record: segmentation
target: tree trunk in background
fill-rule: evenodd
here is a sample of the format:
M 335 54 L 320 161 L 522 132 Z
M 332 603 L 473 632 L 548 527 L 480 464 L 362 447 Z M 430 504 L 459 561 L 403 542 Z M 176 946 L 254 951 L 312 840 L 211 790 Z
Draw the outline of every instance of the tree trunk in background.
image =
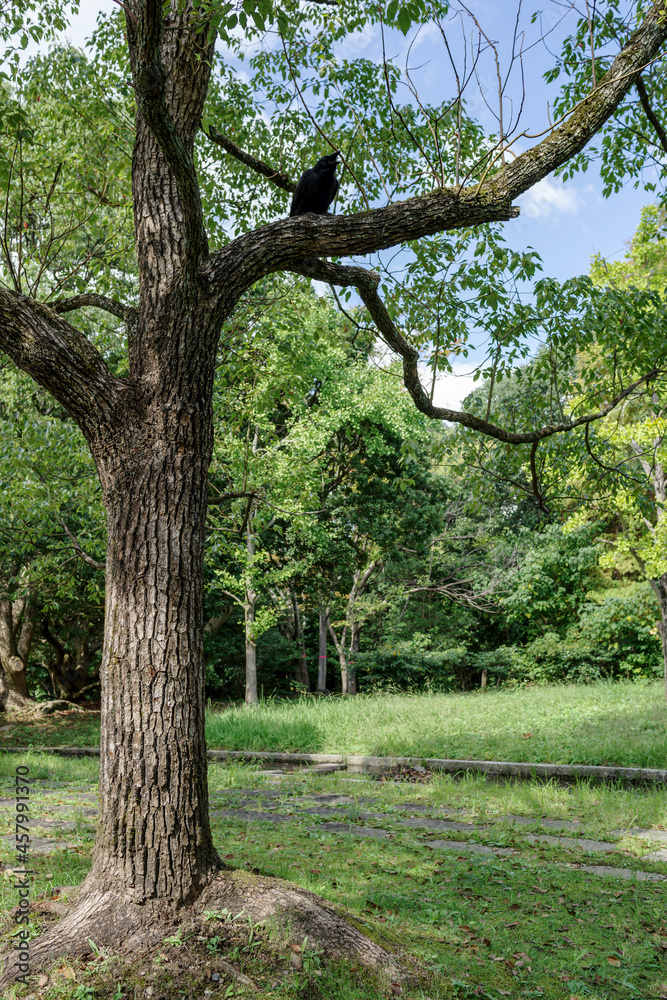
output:
M 46 618 L 42 624 L 42 634 L 51 647 L 52 653 L 46 665 L 51 682 L 54 698 L 73 700 L 99 684 L 99 674 L 95 671 L 91 676 L 90 669 L 91 658 L 103 644 L 100 640 L 91 643 L 88 635 L 78 635 L 73 638 L 74 654 L 66 650 L 62 642 L 53 633 Z
M 13 601 L 6 592 L 6 582 L 0 584 L 5 593 L 0 596 L 0 708 L 3 710 L 23 707 L 31 703 L 27 684 L 26 671 L 35 628 L 34 611 L 27 593 Z
M 360 625 L 353 625 L 351 630 L 350 651 L 348 659 L 347 680 L 347 693 L 354 696 L 357 692 L 356 661 L 356 656 L 359 651 L 360 645 Z
M 661 612 L 661 621 L 658 625 L 658 630 L 661 640 L 663 656 L 663 660 L 665 691 L 665 698 L 667 702 L 667 574 L 663 574 L 661 577 L 650 580 L 651 586 L 658 599 Z
M 256 592 L 249 586 L 246 590 L 244 608 L 245 636 L 245 665 L 246 669 L 245 700 L 246 706 L 256 705 L 258 701 L 257 676 L 257 651 L 253 628 L 255 620 L 256 602 Z M 251 531 L 251 517 L 247 527 L 247 551 L 251 562 L 255 554 L 254 538 Z
M 349 693 L 348 688 L 348 667 L 346 650 L 347 630 L 347 624 L 343 628 L 340 640 L 336 634 L 332 624 L 329 621 L 328 628 L 339 657 L 339 661 L 341 680 L 341 694 L 346 695 Z
M 327 676 L 327 635 L 329 616 L 329 608 L 320 608 L 319 615 L 319 649 L 318 668 L 317 691 L 321 693 L 327 692 L 326 682 Z
M 292 588 L 290 591 L 294 614 L 295 634 L 295 638 L 297 646 L 297 660 L 296 679 L 298 683 L 304 686 L 306 691 L 310 692 L 310 682 L 307 664 L 307 659 L 303 629 L 303 625 L 296 592 Z

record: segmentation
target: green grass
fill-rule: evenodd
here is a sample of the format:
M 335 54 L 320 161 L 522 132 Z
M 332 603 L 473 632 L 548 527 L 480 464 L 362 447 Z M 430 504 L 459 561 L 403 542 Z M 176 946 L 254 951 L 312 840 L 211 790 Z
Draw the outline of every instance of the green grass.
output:
M 314 816 L 305 815 L 284 826 L 213 818 L 214 841 L 229 865 L 285 877 L 350 912 L 372 937 L 382 936 L 421 961 L 423 984 L 402 994 L 410 1000 L 471 1000 L 475 997 L 616 1000 L 667 995 L 667 883 L 630 882 L 619 878 L 603 878 L 564 865 L 588 862 L 664 871 L 666 866 L 642 862 L 639 854 L 600 859 L 545 845 L 529 845 L 507 825 L 476 833 L 476 838 L 513 847 L 516 853 L 505 858 L 448 853 L 429 848 L 429 833 L 397 828 L 391 839 L 378 841 L 328 834 Z M 396 995 L 355 971 L 322 965 L 315 954 L 299 972 L 291 967 L 289 946 L 236 922 L 232 928 L 210 924 L 184 935 L 183 945 L 165 943 L 143 958 L 59 962 L 38 994 L 44 1000 L 112 1000 L 120 982 L 123 1000 L 144 1000 L 146 986 L 154 986 L 153 998 L 205 1000 L 212 985 L 204 976 L 219 954 L 255 981 L 258 990 L 246 992 L 224 980 L 212 996 L 272 1000 L 378 1000 Z M 497 784 L 475 775 L 456 780 L 441 774 L 424 786 L 345 780 L 343 774 L 326 777 L 297 772 L 281 781 L 285 810 L 296 795 L 325 791 L 359 797 L 358 812 L 370 808 L 396 818 L 393 808 L 405 802 L 462 807 L 466 819 L 482 821 L 510 813 L 581 821 L 583 835 L 602 837 L 621 827 L 667 825 L 667 795 L 664 791 L 528 782 Z M 34 755 L 28 758 L 0 757 L 3 776 L 12 776 L 18 763 L 26 763 L 45 779 L 34 791 L 32 813 L 36 819 L 53 803 L 67 808 L 59 816 L 77 822 L 83 790 L 96 790 L 95 763 Z M 34 858 L 33 898 L 51 886 L 80 883 L 89 867 L 93 830 L 90 819 L 72 832 L 72 849 Z M 223 792 L 267 787 L 271 781 L 261 770 L 235 764 L 210 767 L 209 783 L 213 809 L 233 807 L 237 799 Z M 6 911 L 17 902 L 11 879 L 0 879 L 0 907 Z M 7 990 L 7 1000 L 34 995 L 35 985 Z M 10 831 L 11 812 L 0 815 L 0 835 Z M 0 859 L 13 860 L 7 842 L 0 839 Z M 56 796 L 43 795 L 50 785 L 70 779 L 72 785 L 56 785 Z M 35 913 L 34 928 L 38 933 L 44 918 Z M 3 937 L 13 930 L 8 922 Z
M 662 682 L 623 683 L 492 689 L 486 693 L 358 696 L 352 699 L 333 698 L 264 703 L 251 712 L 242 707 L 207 712 L 207 741 L 209 749 L 358 754 L 364 755 L 430 757 L 667 768 L 667 713 Z M 0 733 L 0 746 L 99 746 L 99 713 L 89 712 L 79 715 L 52 716 L 45 720 L 20 720 Z
M 87 711 L 80 713 L 75 712 L 55 713 L 40 719 L 23 716 L 11 716 L 3 721 L 3 726 L 0 732 L 0 748 L 8 746 L 27 747 L 31 746 L 40 747 L 68 746 L 89 747 L 100 746 L 100 711 Z
M 254 750 L 521 761 L 667 768 L 667 715 L 662 684 L 601 683 L 589 686 L 571 685 L 492 690 L 487 693 L 359 696 L 353 699 L 302 699 L 297 702 L 265 704 L 252 711 L 239 708 L 207 713 L 207 738 L 209 749 Z

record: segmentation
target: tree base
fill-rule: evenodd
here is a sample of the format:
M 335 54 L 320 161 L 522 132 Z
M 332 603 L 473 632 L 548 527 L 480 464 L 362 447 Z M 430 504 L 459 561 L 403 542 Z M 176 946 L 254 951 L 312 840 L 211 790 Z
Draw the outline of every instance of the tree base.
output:
M 161 900 L 138 905 L 114 891 L 97 888 L 95 882 L 71 893 L 67 906 L 58 901 L 36 902 L 32 908 L 63 917 L 42 935 L 30 942 L 30 975 L 36 973 L 52 960 L 66 956 L 86 956 L 101 950 L 120 955 L 135 955 L 158 948 L 167 937 L 189 929 L 192 924 L 207 917 L 221 921 L 241 921 L 268 926 L 274 934 L 290 944 L 303 946 L 306 938 L 308 949 L 318 951 L 328 961 L 344 960 L 367 969 L 394 984 L 405 982 L 410 976 L 391 952 L 358 929 L 351 918 L 346 919 L 316 895 L 282 880 L 241 870 L 223 870 L 216 873 L 194 902 L 174 912 Z M 3 955 L 0 988 L 14 981 L 20 973 L 15 965 L 16 955 L 10 952 Z

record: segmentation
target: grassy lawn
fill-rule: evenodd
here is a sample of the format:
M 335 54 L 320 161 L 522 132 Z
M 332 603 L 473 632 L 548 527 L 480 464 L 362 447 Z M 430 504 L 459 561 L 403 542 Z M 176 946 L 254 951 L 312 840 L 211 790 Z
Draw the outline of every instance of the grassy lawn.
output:
M 483 759 L 667 768 L 667 715 L 662 684 L 601 683 L 589 686 L 575 685 L 493 690 L 485 694 L 388 695 L 350 699 L 303 699 L 297 702 L 262 705 L 256 710 L 232 709 L 207 716 L 207 740 L 210 749 L 263 750 L 471 759 Z
M 214 841 L 228 864 L 287 878 L 351 912 L 371 936 L 383 938 L 419 961 L 421 984 L 402 993 L 411 1000 L 462 1000 L 473 997 L 602 1000 L 667 996 L 667 882 L 638 881 L 587 873 L 582 864 L 619 865 L 627 869 L 665 873 L 665 864 L 642 858 L 647 848 L 627 835 L 605 859 L 556 845 L 530 842 L 509 815 L 580 822 L 579 836 L 603 839 L 633 827 L 667 827 L 667 794 L 656 790 L 626 790 L 583 784 L 569 786 L 524 782 L 498 785 L 475 775 L 456 781 L 445 774 L 419 786 L 295 772 L 276 784 L 255 767 L 216 765 L 210 768 L 211 812 L 248 805 L 248 793 L 275 794 L 268 802 L 291 818 L 281 825 L 213 815 Z M 44 1000 L 141 1000 L 150 986 L 154 1000 L 254 997 L 258 1000 L 378 1000 L 399 995 L 358 973 L 324 965 L 316 952 L 302 954 L 301 968 L 295 968 L 289 941 L 219 916 L 129 963 L 111 955 L 57 963 L 38 992 Z M 69 845 L 46 856 L 34 855 L 32 895 L 80 882 L 88 869 L 95 821 L 90 808 L 97 786 L 97 762 L 36 755 L 18 757 L 0 755 L 0 780 L 5 797 L 17 763 L 27 763 L 38 782 L 32 802 L 33 836 L 40 837 L 39 817 L 69 824 L 67 834 L 50 829 L 48 836 L 69 839 Z M 501 856 L 442 850 L 442 831 L 406 829 L 399 821 L 414 804 L 435 812 L 442 806 L 462 811 L 456 817 L 486 829 L 443 835 L 449 839 L 467 838 L 511 852 Z M 324 817 L 304 812 L 314 794 L 325 792 L 345 796 L 350 823 L 390 829 L 390 837 L 371 839 L 327 831 Z M 219 957 L 253 980 L 253 989 L 223 976 L 218 982 L 210 979 Z M 0 879 L 0 906 L 6 915 L 18 899 L 10 877 Z M 37 995 L 34 987 L 17 986 L 6 993 L 7 1000 Z M 1 810 L 0 835 L 9 833 L 10 811 Z M 13 862 L 8 843 L 0 839 L 0 861 Z M 3 946 L 14 927 L 6 918 L 0 930 Z M 34 933 L 50 918 L 34 913 Z
M 359 696 L 353 699 L 303 699 L 293 702 L 265 703 L 250 713 L 241 707 L 207 713 L 207 741 L 210 749 L 285 751 L 503 760 L 667 768 L 667 713 L 662 682 L 648 683 L 606 683 L 492 690 L 487 693 Z M 0 728 L 0 746 L 95 746 L 99 744 L 99 714 L 86 712 L 80 715 L 53 716 L 41 721 L 18 721 Z

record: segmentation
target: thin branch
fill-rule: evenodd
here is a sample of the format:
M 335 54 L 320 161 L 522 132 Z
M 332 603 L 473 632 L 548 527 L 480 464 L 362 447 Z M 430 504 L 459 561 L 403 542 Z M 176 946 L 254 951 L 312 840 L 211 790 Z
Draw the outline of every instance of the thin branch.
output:
M 652 108 L 649 99 L 641 74 L 635 81 L 635 86 L 639 95 L 641 104 L 647 117 L 653 128 L 664 151 L 667 152 L 667 133 Z
M 548 514 L 549 510 L 545 503 L 544 498 L 539 487 L 539 479 L 537 470 L 536 457 L 539 441 L 535 440 L 532 445 L 530 455 L 531 481 L 532 493 L 536 500 L 539 509 Z M 588 424 L 586 428 L 588 431 Z
M 63 529 L 70 540 L 74 549 L 86 564 L 95 569 L 102 570 L 106 569 L 106 563 L 97 561 L 85 552 L 77 538 L 70 530 L 65 521 L 59 517 L 59 521 Z
M 297 184 L 285 174 L 241 149 L 238 145 L 213 127 L 209 127 L 205 133 L 210 140 L 223 148 L 227 152 L 246 166 L 270 180 L 274 185 L 289 193 L 294 193 Z

